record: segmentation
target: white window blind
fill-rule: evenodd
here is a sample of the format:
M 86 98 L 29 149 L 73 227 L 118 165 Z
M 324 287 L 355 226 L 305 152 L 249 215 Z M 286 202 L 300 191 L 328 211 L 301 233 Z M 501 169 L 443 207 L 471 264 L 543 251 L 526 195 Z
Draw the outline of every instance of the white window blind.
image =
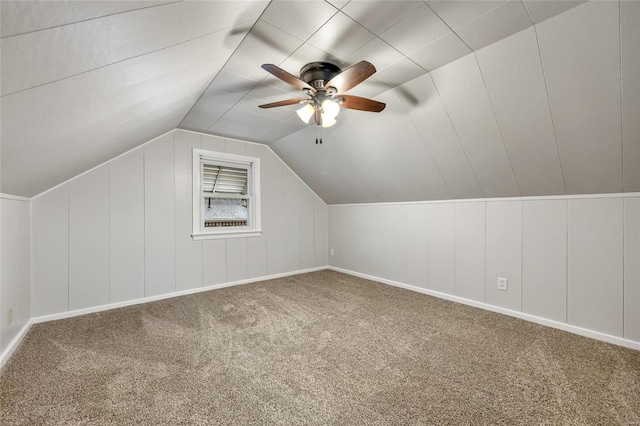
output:
M 205 194 L 231 194 L 247 194 L 247 182 L 248 174 L 247 169 L 241 168 L 234 168 L 225 166 L 209 164 L 204 163 L 202 169 L 203 173 L 202 182 L 202 189 Z

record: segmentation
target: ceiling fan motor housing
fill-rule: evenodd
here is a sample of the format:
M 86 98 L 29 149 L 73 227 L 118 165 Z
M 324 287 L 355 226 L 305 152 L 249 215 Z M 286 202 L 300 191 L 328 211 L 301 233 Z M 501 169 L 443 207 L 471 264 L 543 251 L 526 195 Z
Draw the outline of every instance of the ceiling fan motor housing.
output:
M 300 78 L 317 90 L 323 90 L 325 84 L 335 76 L 343 71 L 336 65 L 326 62 L 312 62 L 302 67 L 300 71 Z

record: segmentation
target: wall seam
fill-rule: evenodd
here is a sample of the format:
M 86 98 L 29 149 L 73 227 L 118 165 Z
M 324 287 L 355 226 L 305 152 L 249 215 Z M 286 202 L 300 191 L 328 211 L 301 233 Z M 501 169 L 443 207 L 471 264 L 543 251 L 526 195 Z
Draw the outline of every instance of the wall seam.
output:
M 108 299 L 110 304 L 112 300 L 111 293 L 112 295 L 111 286 L 111 163 L 108 163 L 107 167 L 108 177 L 108 187 L 107 191 L 108 207 L 108 237 L 107 241 L 108 245 L 108 270 L 107 274 L 108 280 Z
M 626 241 L 625 237 L 626 233 L 625 231 L 626 221 L 626 205 L 627 203 L 625 199 L 621 199 L 622 205 L 622 337 L 626 336 L 625 335 L 625 321 L 626 317 L 625 312 L 625 287 L 626 278 L 625 269 Z
M 483 284 L 485 288 L 485 297 L 483 297 L 483 302 L 487 301 L 486 300 L 486 292 L 487 270 L 487 265 L 486 267 L 487 255 L 486 245 L 487 237 L 486 227 L 487 221 L 487 206 L 486 202 L 483 203 L 484 211 L 484 236 L 483 234 L 484 240 L 484 260 L 483 271 L 484 269 L 483 276 Z
M 146 250 L 147 246 L 147 238 L 146 234 L 147 228 L 147 215 L 146 202 L 147 198 L 146 165 L 146 149 L 142 148 L 142 165 L 143 207 L 143 293 L 144 297 L 147 297 L 147 254 Z
M 521 278 L 520 311 L 524 313 L 524 211 L 525 203 L 522 201 L 520 201 L 521 207 L 521 266 Z
M 458 203 L 453 205 L 454 210 L 453 221 L 453 231 L 452 235 L 453 243 L 453 294 L 456 295 L 456 265 L 457 251 L 456 238 L 455 238 L 458 220 Z
M 71 200 L 71 187 L 70 183 L 67 187 L 67 249 L 67 311 L 71 310 L 70 309 L 70 282 L 71 272 L 70 265 L 71 243 L 70 235 L 71 231 L 71 222 L 70 218 L 71 212 L 70 204 Z
M 176 145 L 175 141 L 176 139 L 175 132 L 173 132 L 172 137 L 173 168 L 173 173 L 172 177 L 173 185 L 173 208 L 174 218 L 173 222 L 174 230 L 173 228 L 174 250 L 174 292 L 177 291 L 178 283 L 177 284 L 178 272 L 178 251 L 177 234 L 178 230 L 177 221 L 176 182 Z
M 566 282 L 565 289 L 565 323 L 569 324 L 568 317 L 569 319 L 569 256 L 570 252 L 569 247 L 569 234 L 570 230 L 569 209 L 569 200 L 566 200 L 566 204 L 565 208 L 566 212 L 566 221 L 567 225 L 566 230 L 566 248 L 565 271 L 565 278 Z

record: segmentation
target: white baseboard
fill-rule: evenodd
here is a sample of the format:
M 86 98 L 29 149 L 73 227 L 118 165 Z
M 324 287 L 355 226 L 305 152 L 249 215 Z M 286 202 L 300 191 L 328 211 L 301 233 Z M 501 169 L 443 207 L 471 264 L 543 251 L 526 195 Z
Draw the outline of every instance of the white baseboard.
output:
M 33 323 L 33 321 L 31 318 L 20 330 L 14 338 L 0 355 L 0 369 L 1 369 L 19 346 L 22 342 Z
M 535 323 L 569 332 L 575 334 L 633 349 L 640 350 L 640 342 L 634 341 L 620 337 L 615 336 L 544 318 L 521 312 L 499 307 L 482 302 L 475 301 L 468 299 L 419 287 L 361 273 L 332 266 L 329 266 L 328 269 L 358 277 L 402 288 L 447 300 L 471 306 L 506 315 L 529 321 Z
M 263 281 L 327 269 L 327 266 L 318 267 L 271 275 L 225 283 L 168 293 L 160 295 L 113 303 L 87 308 L 35 317 L 31 320 L 34 324 L 68 318 L 83 315 L 129 306 L 141 304 L 170 298 L 198 293 L 228 287 Z

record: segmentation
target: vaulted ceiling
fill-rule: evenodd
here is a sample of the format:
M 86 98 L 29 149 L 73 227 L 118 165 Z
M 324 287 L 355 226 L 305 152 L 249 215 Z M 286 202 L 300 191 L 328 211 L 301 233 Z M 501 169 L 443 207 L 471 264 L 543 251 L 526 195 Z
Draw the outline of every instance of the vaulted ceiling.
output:
M 328 203 L 366 202 L 640 191 L 640 1 L 548 1 L 530 0 L 489 1 L 327 1 L 186 2 L 136 1 L 2 2 L 2 192 L 31 196 L 175 127 L 268 144 Z M 274 63 L 295 75 L 305 63 L 321 60 L 332 62 L 344 68 L 361 60 L 371 61 L 379 71 L 372 78 L 348 92 L 388 103 L 380 114 L 343 110 L 335 126 L 321 131 L 323 145 L 315 145 L 319 127 L 301 123 L 293 106 L 260 111 L 258 104 L 297 97 L 302 94 L 259 68 L 262 63 Z

